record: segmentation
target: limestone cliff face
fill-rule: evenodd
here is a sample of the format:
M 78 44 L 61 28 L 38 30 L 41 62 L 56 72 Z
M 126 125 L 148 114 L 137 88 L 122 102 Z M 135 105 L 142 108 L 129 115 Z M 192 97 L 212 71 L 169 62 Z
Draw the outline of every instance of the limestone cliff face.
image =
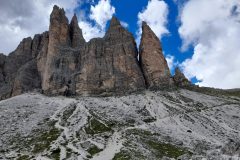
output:
M 143 31 L 140 48 L 140 62 L 137 60 L 138 52 L 134 38 L 120 23 L 115 16 L 112 18 L 108 30 L 103 38 L 95 38 L 87 42 L 83 39 L 82 31 L 79 27 L 76 15 L 74 15 L 70 23 L 70 25 L 64 11 L 55 5 L 50 17 L 50 24 L 49 31 L 34 36 L 33 39 L 29 37 L 22 40 L 17 49 L 7 56 L 0 54 L 0 100 L 23 93 L 28 91 L 37 90 L 49 95 L 102 95 L 123 94 L 147 88 L 160 88 L 170 84 L 170 72 L 168 68 L 167 63 L 162 53 L 162 49 L 159 40 L 155 35 L 147 24 L 143 22 Z M 177 73 L 174 80 L 178 85 L 179 74 Z
M 71 47 L 74 48 L 78 48 L 85 44 L 85 39 L 83 38 L 82 31 L 79 27 L 77 17 L 75 13 L 71 21 L 70 26 L 70 31 Z
M 1 87 L 1 82 L 3 82 L 5 77 L 4 75 L 4 71 L 2 70 L 4 70 L 4 66 L 6 57 L 4 54 L 0 53 L 0 85 Z
M 58 77 L 57 70 L 59 67 L 58 63 L 60 63 L 59 57 L 61 56 L 61 51 L 70 46 L 70 41 L 69 26 L 67 17 L 65 15 L 65 11 L 57 6 L 54 6 L 52 12 L 50 16 L 49 37 L 48 48 L 46 61 L 45 68 L 42 74 L 43 76 L 42 87 L 45 92 L 55 92 L 55 90 L 60 88 L 63 86 L 61 86 L 63 82 L 58 83 L 58 81 L 56 81 L 56 77 L 60 81 L 64 81 L 63 77 Z
M 2 77 L 0 81 L 0 99 L 4 99 L 12 96 L 17 95 L 30 90 L 37 89 L 41 89 L 41 85 L 39 85 L 40 78 L 38 69 L 37 68 L 37 58 L 40 52 L 43 47 L 42 42 L 43 44 L 42 39 L 43 35 L 36 35 L 33 39 L 29 37 L 22 40 L 22 41 L 19 45 L 16 50 L 11 53 L 7 56 L 0 56 L 0 77 Z
M 144 22 L 142 24 L 142 35 L 139 49 L 140 51 L 140 61 L 146 82 L 147 87 L 150 88 L 160 88 L 164 86 L 168 86 L 170 82 L 170 71 L 168 67 L 167 62 L 163 54 L 162 49 L 160 42 L 158 38 L 147 24 L 148 23 Z
M 80 63 L 79 73 L 78 71 L 75 78 L 76 84 L 76 94 L 102 94 L 115 92 L 116 93 L 124 92 L 133 91 L 145 88 L 145 84 L 144 79 L 139 66 L 137 59 L 137 54 L 138 54 L 135 42 L 133 36 L 126 29 L 122 27 L 119 21 L 114 17 L 113 17 L 110 23 L 110 26 L 106 34 L 103 38 L 99 38 L 93 39 L 85 45 L 84 49 L 80 51 L 79 61 Z

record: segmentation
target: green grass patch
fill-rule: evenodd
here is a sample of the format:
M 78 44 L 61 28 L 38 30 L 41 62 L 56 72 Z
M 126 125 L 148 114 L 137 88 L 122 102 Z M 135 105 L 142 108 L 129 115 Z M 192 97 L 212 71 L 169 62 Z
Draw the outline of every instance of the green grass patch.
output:
M 131 156 L 127 153 L 123 151 L 119 151 L 121 152 L 115 154 L 114 158 L 111 160 L 131 160 Z
M 93 156 L 94 155 L 102 151 L 102 149 L 101 149 L 94 145 L 94 146 L 91 147 L 87 150 L 89 154 Z
M 61 132 L 61 131 L 55 128 L 51 128 L 50 130 L 45 132 L 32 140 L 30 143 L 35 145 L 34 146 L 34 147 L 32 151 L 34 154 L 42 152 L 46 149 L 48 149 L 53 141 L 54 141 L 60 136 Z
M 101 133 L 108 132 L 112 131 L 112 129 L 106 125 L 102 123 L 98 120 L 95 118 L 89 118 L 88 121 L 88 126 L 86 127 L 85 128 L 86 133 L 89 134 L 96 134 Z
M 61 152 L 60 148 L 56 148 L 58 149 L 52 151 L 51 158 L 53 158 L 55 160 L 59 160 L 60 158 L 60 152 Z
M 197 92 L 209 95 L 216 96 L 231 96 L 240 97 L 240 89 L 229 89 L 227 90 L 214 88 L 206 87 L 190 86 L 186 88 L 186 89 Z
M 157 156 L 155 157 L 162 158 L 164 156 L 166 156 L 170 158 L 176 158 L 188 152 L 186 152 L 186 151 L 173 145 L 165 143 L 158 142 L 156 141 L 148 140 L 146 143 L 149 147 L 155 150 L 154 153 Z
M 62 122 L 64 126 L 66 124 L 68 119 L 73 113 L 76 109 L 77 105 L 76 107 L 76 104 L 72 104 L 68 109 L 63 112 Z
M 143 120 L 145 123 L 151 123 L 156 121 L 156 118 L 152 117 L 150 117 Z
M 159 134 L 157 133 L 153 133 L 149 131 L 141 129 L 130 129 L 132 130 L 128 130 L 126 134 L 128 135 L 133 134 L 134 135 L 138 135 L 142 137 L 143 137 L 157 136 Z

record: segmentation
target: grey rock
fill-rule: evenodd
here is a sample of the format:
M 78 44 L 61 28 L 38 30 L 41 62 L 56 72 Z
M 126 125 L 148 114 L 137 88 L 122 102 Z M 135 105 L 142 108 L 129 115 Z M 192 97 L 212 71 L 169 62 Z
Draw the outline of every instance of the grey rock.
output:
M 182 155 L 178 157 L 177 156 L 177 160 L 187 160 L 191 159 L 191 156 L 189 154 L 185 154 L 183 155 Z
M 240 141 L 238 141 L 230 139 L 224 146 L 221 150 L 223 154 L 229 155 L 231 156 L 236 155 L 240 156 Z

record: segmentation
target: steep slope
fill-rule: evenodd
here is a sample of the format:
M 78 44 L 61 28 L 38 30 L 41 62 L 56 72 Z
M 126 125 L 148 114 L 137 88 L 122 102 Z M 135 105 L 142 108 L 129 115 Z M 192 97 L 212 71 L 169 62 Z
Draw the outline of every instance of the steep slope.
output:
M 97 160 L 144 159 L 195 159 L 233 159 L 238 160 L 240 156 L 240 98 L 228 96 L 211 96 L 187 90 L 182 89 L 173 91 L 159 91 L 155 92 L 147 91 L 137 94 L 133 94 L 128 96 L 99 98 L 93 97 L 80 97 L 75 99 L 62 97 L 48 97 L 38 94 L 25 94 L 6 100 L 0 102 L 0 159 L 12 159 L 16 158 L 23 159 L 93 159 Z

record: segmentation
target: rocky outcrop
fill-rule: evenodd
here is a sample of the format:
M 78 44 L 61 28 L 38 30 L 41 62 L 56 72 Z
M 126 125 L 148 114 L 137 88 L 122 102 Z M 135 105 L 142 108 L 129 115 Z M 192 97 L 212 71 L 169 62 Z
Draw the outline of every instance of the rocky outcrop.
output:
M 75 80 L 76 82 L 76 94 L 100 94 L 119 93 L 124 92 L 133 91 L 145 88 L 145 84 L 144 79 L 139 66 L 137 59 L 138 54 L 136 44 L 132 35 L 125 28 L 121 26 L 120 22 L 114 17 L 113 17 L 110 23 L 110 26 L 106 34 L 103 38 L 99 38 L 93 39 L 85 45 L 85 48 L 80 52 L 80 56 L 79 60 L 80 64 L 79 72 L 77 72 Z
M 175 67 L 175 75 L 173 77 L 174 82 L 176 86 L 181 87 L 185 87 L 190 85 L 191 83 L 190 82 L 181 71 L 178 66 L 176 69 Z
M 50 16 L 49 39 L 47 57 L 45 66 L 44 70 L 42 74 L 43 75 L 42 86 L 44 92 L 50 93 L 57 92 L 57 90 L 61 88 L 63 83 L 64 83 L 64 77 L 60 75 L 59 76 L 58 70 L 61 59 L 60 60 L 61 53 L 67 53 L 63 51 L 65 50 L 64 49 L 69 47 L 71 42 L 70 41 L 69 26 L 67 17 L 65 15 L 65 11 L 57 6 L 55 5 L 52 12 Z
M 77 17 L 75 13 L 71 21 L 70 26 L 70 31 L 71 47 L 74 48 L 78 48 L 83 45 L 85 44 L 85 39 L 83 38 L 82 31 L 79 27 Z
M 33 39 L 31 37 L 23 39 L 15 51 L 14 51 L 7 56 L 0 56 L 0 68 L 1 72 L 0 77 L 4 77 L 0 81 L 0 99 L 4 99 L 12 96 L 20 94 L 24 92 L 29 91 L 36 89 L 41 89 L 41 85 L 38 84 L 41 79 L 39 73 L 39 69 L 37 66 L 38 63 L 41 63 L 41 55 L 45 55 L 42 53 L 47 51 L 45 47 L 48 43 L 48 39 L 47 32 L 41 34 L 35 35 Z
M 4 71 L 4 67 L 6 56 L 4 54 L 0 53 L 0 85 L 1 87 L 1 83 L 5 81 Z
M 147 24 L 148 23 L 144 22 L 142 24 L 142 35 L 139 50 L 140 59 L 140 63 L 142 68 L 146 83 L 147 87 L 151 89 L 152 88 L 161 88 L 170 84 L 170 71 L 168 67 L 167 62 L 163 54 L 162 49 L 160 42 L 158 38 Z
M 28 91 L 40 89 L 41 87 L 41 83 L 39 73 L 37 68 L 37 64 L 35 59 L 28 62 L 19 69 L 14 80 L 12 92 L 11 94 L 12 94 L 11 96 L 19 95 L 20 94 Z
M 6 56 L 0 53 L 0 99 L 3 99 L 33 90 L 41 90 L 43 93 L 51 95 L 102 95 L 123 94 L 147 88 L 161 88 L 171 85 L 170 72 L 167 63 L 162 53 L 162 49 L 159 40 L 147 24 L 143 21 L 143 32 L 140 47 L 140 61 L 138 61 L 138 52 L 134 38 L 132 34 L 126 30 L 114 16 L 111 20 L 108 30 L 103 38 L 95 38 L 87 42 L 83 39 L 82 31 L 78 25 L 77 15 L 74 15 L 70 23 L 70 25 L 64 11 L 64 10 L 54 5 L 50 18 L 50 24 L 49 31 L 36 35 L 32 38 L 24 38 L 15 51 Z M 177 85 L 183 84 L 182 80 L 177 74 L 174 80 Z

